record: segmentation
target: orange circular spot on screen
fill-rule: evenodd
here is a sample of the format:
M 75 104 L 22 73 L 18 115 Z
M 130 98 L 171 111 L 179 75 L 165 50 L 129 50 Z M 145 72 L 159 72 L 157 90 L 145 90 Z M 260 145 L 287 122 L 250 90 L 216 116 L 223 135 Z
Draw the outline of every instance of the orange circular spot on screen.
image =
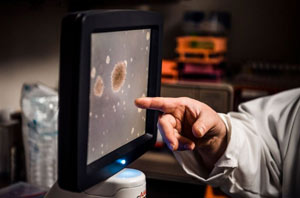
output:
M 127 70 L 126 72 L 127 66 L 127 65 L 125 61 L 121 61 L 123 62 L 118 62 L 114 67 L 113 72 L 112 70 L 111 77 L 112 89 L 114 92 L 118 92 L 124 84 L 126 78 Z
M 93 91 L 95 96 L 100 97 L 103 95 L 104 86 L 103 81 L 101 76 L 97 76 L 94 86 Z

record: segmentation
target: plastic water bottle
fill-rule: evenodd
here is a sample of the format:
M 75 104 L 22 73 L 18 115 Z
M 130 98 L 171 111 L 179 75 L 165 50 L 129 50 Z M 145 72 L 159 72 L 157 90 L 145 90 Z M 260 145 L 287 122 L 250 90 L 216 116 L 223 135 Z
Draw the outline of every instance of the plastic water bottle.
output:
M 45 189 L 49 189 L 54 184 L 57 179 L 57 144 L 58 126 L 57 122 L 58 116 L 58 96 L 57 92 L 41 84 L 24 84 L 22 90 L 22 96 L 21 100 L 22 114 L 23 136 L 26 159 L 26 167 L 27 179 L 29 183 Z

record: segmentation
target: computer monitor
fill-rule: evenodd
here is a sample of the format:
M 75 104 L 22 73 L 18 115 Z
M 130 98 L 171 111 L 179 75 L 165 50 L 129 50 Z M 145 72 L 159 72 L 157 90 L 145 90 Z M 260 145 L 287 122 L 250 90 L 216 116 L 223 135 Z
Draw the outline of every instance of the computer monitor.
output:
M 155 143 L 156 131 L 157 113 L 150 110 L 143 110 L 135 107 L 134 100 L 139 97 L 147 96 L 151 97 L 158 96 L 160 92 L 162 21 L 161 16 L 153 12 L 122 10 L 108 10 L 106 11 L 92 11 L 73 13 L 66 16 L 62 21 L 60 72 L 60 86 L 59 139 L 59 152 L 58 183 L 61 188 L 66 190 L 80 192 L 108 178 L 122 169 L 149 149 Z

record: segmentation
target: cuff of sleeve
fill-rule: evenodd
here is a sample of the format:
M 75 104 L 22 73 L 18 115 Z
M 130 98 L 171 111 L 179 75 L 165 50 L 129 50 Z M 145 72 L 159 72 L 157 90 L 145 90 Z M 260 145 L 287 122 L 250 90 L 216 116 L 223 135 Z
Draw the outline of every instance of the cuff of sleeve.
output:
M 228 141 L 227 147 L 224 153 L 216 163 L 215 166 L 215 168 L 220 167 L 237 167 L 237 163 L 238 151 L 237 149 L 239 144 L 239 139 L 233 131 L 231 122 L 230 117 L 225 114 L 219 113 L 219 115 L 223 121 L 226 127 L 227 133 L 227 143 Z M 213 170 L 212 173 L 214 172 Z
M 206 169 L 203 164 L 199 164 L 194 154 L 194 152 L 190 151 L 174 151 L 174 155 L 186 173 L 198 179 L 203 182 L 207 183 L 214 186 L 218 186 L 222 183 L 223 179 L 227 178 L 230 174 L 238 165 L 238 161 L 239 151 L 242 145 L 243 139 L 242 141 L 243 136 L 235 130 L 232 129 L 232 121 L 228 115 L 222 114 L 220 113 L 219 115 L 225 124 L 227 131 L 227 138 L 228 144 L 226 149 L 224 153 L 216 163 L 212 171 L 209 173 Z

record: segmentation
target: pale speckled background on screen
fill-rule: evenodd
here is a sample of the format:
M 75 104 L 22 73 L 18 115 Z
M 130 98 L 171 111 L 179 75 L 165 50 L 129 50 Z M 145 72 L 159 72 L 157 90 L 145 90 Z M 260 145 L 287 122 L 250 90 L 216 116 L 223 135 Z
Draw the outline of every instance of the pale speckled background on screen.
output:
M 150 38 L 150 29 L 136 30 L 101 33 L 94 33 L 91 37 L 91 68 L 95 70 L 95 75 L 91 75 L 90 90 L 90 114 L 89 125 L 88 148 L 88 154 L 87 165 L 127 143 L 137 138 L 145 133 L 145 110 L 138 109 L 134 104 L 134 100 L 139 97 L 147 95 L 148 66 L 149 62 Z M 125 82 L 119 92 L 113 92 L 111 82 L 111 73 L 115 64 L 123 61 L 127 61 L 127 72 Z M 104 88 L 102 96 L 98 97 L 93 94 L 93 89 L 95 81 L 99 74 L 103 80 Z

